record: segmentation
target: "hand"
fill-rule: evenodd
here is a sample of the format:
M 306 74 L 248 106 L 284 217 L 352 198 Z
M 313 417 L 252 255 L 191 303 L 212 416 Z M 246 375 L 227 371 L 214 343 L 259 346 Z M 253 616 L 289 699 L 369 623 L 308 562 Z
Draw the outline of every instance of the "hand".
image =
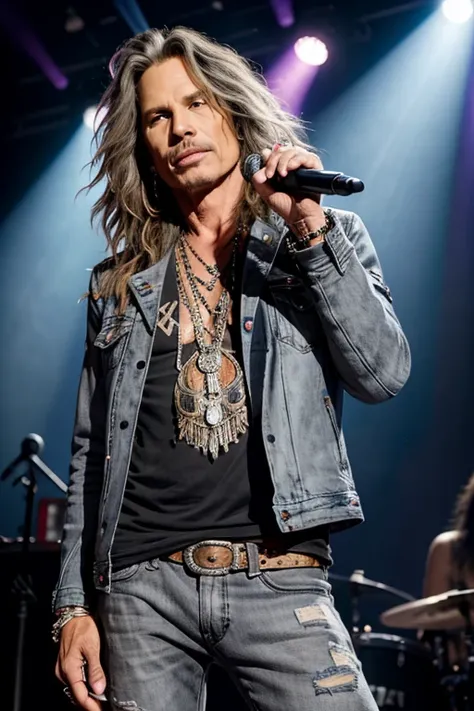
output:
M 100 639 L 97 625 L 91 616 L 73 618 L 61 629 L 60 648 L 55 673 L 58 679 L 69 687 L 74 701 L 86 711 L 101 711 L 101 703 L 90 696 L 83 675 L 84 660 L 87 664 L 88 682 L 93 692 L 99 695 L 104 692 L 106 685 L 106 678 L 100 663 Z
M 297 146 L 280 146 L 276 144 L 272 150 L 266 149 L 261 153 L 265 161 L 265 166 L 254 174 L 252 181 L 254 187 L 257 192 L 275 212 L 279 214 L 289 225 L 302 220 L 311 225 L 311 229 L 317 229 L 325 223 L 325 216 L 320 204 L 321 196 L 305 197 L 280 192 L 271 187 L 268 181 L 276 174 L 283 177 L 293 170 L 304 168 L 320 170 L 323 168 L 321 161 L 317 155 Z

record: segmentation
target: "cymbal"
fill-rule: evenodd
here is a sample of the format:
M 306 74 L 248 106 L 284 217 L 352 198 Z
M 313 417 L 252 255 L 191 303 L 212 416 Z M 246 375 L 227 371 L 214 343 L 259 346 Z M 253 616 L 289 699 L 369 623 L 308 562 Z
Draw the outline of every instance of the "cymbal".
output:
M 451 590 L 444 593 L 396 606 L 385 611 L 380 618 L 382 623 L 387 626 L 399 628 L 433 630 L 452 630 L 466 627 L 466 620 L 460 609 L 465 605 L 471 612 L 474 608 L 474 589 L 469 590 Z M 474 622 L 474 615 L 471 614 L 471 622 Z

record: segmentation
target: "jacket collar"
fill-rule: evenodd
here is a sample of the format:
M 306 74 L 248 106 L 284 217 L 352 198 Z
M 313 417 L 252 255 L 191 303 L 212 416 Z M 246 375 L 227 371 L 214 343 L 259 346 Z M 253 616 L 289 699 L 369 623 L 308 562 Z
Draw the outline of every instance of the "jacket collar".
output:
M 251 227 L 243 278 L 246 293 L 250 296 L 259 296 L 265 279 L 272 265 L 286 227 L 283 219 L 273 212 L 267 222 L 257 218 Z M 167 270 L 173 251 L 172 247 L 162 259 L 147 269 L 132 276 L 129 282 L 130 289 L 135 298 L 139 310 L 150 332 L 154 332 L 164 282 Z M 256 311 L 257 302 L 253 307 Z
M 174 249 L 170 249 L 162 259 L 147 269 L 132 276 L 129 281 L 129 287 L 136 300 L 138 308 L 150 332 L 154 332 L 164 282 L 168 265 Z

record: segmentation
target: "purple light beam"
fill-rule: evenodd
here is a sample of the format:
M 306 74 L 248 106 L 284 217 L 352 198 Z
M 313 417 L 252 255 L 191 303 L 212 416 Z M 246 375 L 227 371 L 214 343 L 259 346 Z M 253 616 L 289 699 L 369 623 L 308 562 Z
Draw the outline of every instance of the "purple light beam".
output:
M 292 0 L 270 0 L 270 3 L 273 10 L 278 23 L 282 27 L 291 27 L 294 23 L 295 19 Z
M 68 85 L 68 79 L 60 70 L 48 53 L 38 38 L 27 24 L 12 8 L 7 6 L 6 2 L 0 2 L 0 23 L 6 29 L 13 39 L 34 61 L 56 89 L 61 90 L 65 89 Z
M 293 114 L 299 115 L 305 98 L 318 72 L 319 67 L 306 64 L 300 61 L 295 54 L 293 46 L 291 46 L 270 69 L 267 73 L 266 77 L 269 88 L 278 99 L 284 108 Z

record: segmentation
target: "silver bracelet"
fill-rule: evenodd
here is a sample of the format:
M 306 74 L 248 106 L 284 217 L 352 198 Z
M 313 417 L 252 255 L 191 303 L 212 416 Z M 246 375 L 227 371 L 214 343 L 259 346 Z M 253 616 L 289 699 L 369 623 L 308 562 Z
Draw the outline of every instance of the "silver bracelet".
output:
M 58 643 L 59 641 L 62 628 L 71 620 L 77 617 L 91 616 L 89 612 L 84 606 L 69 606 L 62 609 L 52 627 L 52 636 L 53 642 Z

